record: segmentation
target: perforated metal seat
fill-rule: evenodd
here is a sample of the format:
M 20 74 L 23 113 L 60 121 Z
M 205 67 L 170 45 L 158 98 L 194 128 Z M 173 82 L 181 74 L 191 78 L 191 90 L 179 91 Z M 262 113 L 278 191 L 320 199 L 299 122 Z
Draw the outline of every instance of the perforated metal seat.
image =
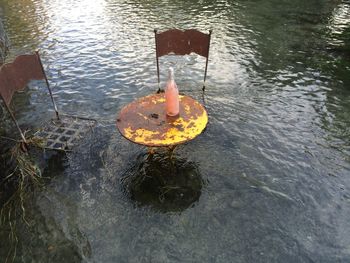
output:
M 39 130 L 34 134 L 36 137 L 41 138 L 45 140 L 45 148 L 57 150 L 68 150 L 72 149 L 77 142 L 93 129 L 97 122 L 96 120 L 79 117 L 75 116 L 64 115 L 60 114 L 60 119 L 53 119 L 48 122 Z

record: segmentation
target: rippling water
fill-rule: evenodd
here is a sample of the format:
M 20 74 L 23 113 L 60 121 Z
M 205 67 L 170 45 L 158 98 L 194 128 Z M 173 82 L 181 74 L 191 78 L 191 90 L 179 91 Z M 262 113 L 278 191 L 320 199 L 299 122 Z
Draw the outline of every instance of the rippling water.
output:
M 49 159 L 45 175 L 52 178 L 45 187 L 34 191 L 28 210 L 28 225 L 18 220 L 16 262 L 350 262 L 350 1 L 295 1 L 224 1 L 48 0 L 0 0 L 1 13 L 12 44 L 9 60 L 19 54 L 39 49 L 60 109 L 66 112 L 98 118 L 99 125 L 74 153 Z M 172 162 L 163 151 L 150 160 L 145 149 L 126 141 L 115 129 L 114 120 L 121 107 L 134 99 L 156 91 L 157 85 L 153 28 L 162 30 L 174 27 L 213 30 L 205 102 L 209 116 L 209 123 L 205 132 L 193 141 L 178 147 Z M 23 126 L 37 127 L 41 120 L 50 118 L 53 113 L 47 111 L 50 105 L 43 83 L 37 82 L 16 98 L 16 112 Z M 202 100 L 200 90 L 205 60 L 195 56 L 161 58 L 161 67 L 174 66 L 178 85 L 185 93 Z M 7 239 L 8 231 L 1 231 L 0 256 L 4 259 L 11 246 Z M 160 75 L 164 85 L 165 71 Z

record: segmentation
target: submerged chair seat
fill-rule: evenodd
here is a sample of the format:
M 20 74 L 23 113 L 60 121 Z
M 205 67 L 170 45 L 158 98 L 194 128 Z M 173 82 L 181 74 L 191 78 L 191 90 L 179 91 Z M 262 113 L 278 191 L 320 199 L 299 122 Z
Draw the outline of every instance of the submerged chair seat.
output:
M 47 78 L 38 52 L 33 53 L 35 54 L 25 55 L 20 55 L 11 63 L 4 64 L 0 69 L 0 96 L 4 103 L 5 107 L 9 113 L 21 136 L 23 143 L 27 145 L 27 141 L 10 107 L 13 95 L 16 91 L 20 91 L 24 89 L 30 80 L 45 80 L 49 92 L 56 116 L 55 118 L 48 122 L 33 135 L 37 138 L 45 140 L 45 148 L 57 150 L 71 150 L 78 141 L 81 138 L 95 126 L 97 122 L 96 120 L 88 118 L 68 115 L 59 113 Z
M 33 135 L 36 137 L 45 140 L 45 148 L 49 149 L 58 150 L 71 150 L 78 142 L 82 138 L 89 132 L 93 129 L 97 122 L 96 120 L 82 117 L 67 115 L 60 114 L 60 119 L 53 119 L 48 122 L 40 129 Z

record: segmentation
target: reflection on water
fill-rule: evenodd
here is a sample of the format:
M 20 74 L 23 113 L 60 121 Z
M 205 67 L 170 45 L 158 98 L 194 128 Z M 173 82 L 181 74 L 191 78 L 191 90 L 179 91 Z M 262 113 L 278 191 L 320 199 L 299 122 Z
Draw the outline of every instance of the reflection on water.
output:
M 166 151 L 153 154 L 140 155 L 136 160 L 133 167 L 129 169 L 125 175 L 121 178 L 123 186 L 132 200 L 138 205 L 145 205 L 153 207 L 162 212 L 175 211 L 182 211 L 192 205 L 199 200 L 203 183 L 196 164 L 185 159 L 175 156 L 171 156 Z
M 19 231 L 16 262 L 46 262 L 45 257 L 54 262 L 90 262 L 348 262 L 350 257 L 350 207 L 350 119 L 349 0 L 293 1 L 265 0 L 176 1 L 102 0 L 94 1 L 76 0 L 0 0 L 1 13 L 12 45 L 10 57 L 39 48 L 59 109 L 67 113 L 90 116 L 99 120 L 99 125 L 93 134 L 63 160 L 53 160 L 44 173 L 51 178 L 43 188 L 35 190 L 27 209 L 32 211 L 30 228 L 18 218 Z M 153 28 L 162 30 L 170 27 L 184 28 L 213 29 L 205 99 L 209 122 L 204 133 L 176 150 L 174 167 L 163 154 L 147 160 L 146 149 L 128 142 L 118 134 L 115 125 L 116 114 L 126 103 L 157 90 L 157 80 Z M 16 98 L 16 114 L 27 127 L 38 127 L 40 121 L 53 115 L 44 83 L 34 82 L 28 90 Z M 168 64 L 175 68 L 178 88 L 201 101 L 200 90 L 203 76 L 204 60 L 195 55 L 176 58 L 161 57 L 161 69 L 166 69 Z M 1 232 L 0 256 L 6 255 L 9 248 L 7 230 Z M 161 81 L 164 86 L 166 71 L 161 71 Z M 52 254 L 53 248 L 62 248 L 60 253 Z M 13 130 L 5 125 L 9 135 Z

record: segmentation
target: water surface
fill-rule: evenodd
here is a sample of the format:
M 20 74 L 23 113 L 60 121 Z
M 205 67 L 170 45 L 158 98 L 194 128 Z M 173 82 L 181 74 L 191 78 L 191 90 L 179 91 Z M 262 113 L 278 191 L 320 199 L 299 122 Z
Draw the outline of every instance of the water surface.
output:
M 350 262 L 350 1 L 291 1 L 213 1 L 59 0 L 0 0 L 1 14 L 12 44 L 9 60 L 16 55 L 39 49 L 60 109 L 64 112 L 93 117 L 100 121 L 95 130 L 73 153 L 48 159 L 45 175 L 51 178 L 44 187 L 34 191 L 28 205 L 27 224 L 18 219 L 16 232 L 18 240 L 15 262 Z M 134 99 L 156 91 L 157 84 L 153 28 L 163 29 L 174 28 L 196 28 L 202 31 L 213 30 L 205 102 L 210 122 L 204 133 L 194 140 L 177 148 L 173 161 L 162 151 L 150 159 L 145 148 L 126 141 L 116 130 L 114 122 L 119 110 Z M 176 81 L 181 91 L 202 101 L 201 87 L 205 60 L 195 55 L 182 57 L 165 57 L 161 59 L 161 79 L 164 86 L 167 66 L 175 67 Z M 53 116 L 44 83 L 34 82 L 27 91 L 16 98 L 16 113 L 24 127 L 38 127 L 41 121 Z M 12 242 L 6 242 L 8 231 L 2 230 L 0 257 L 5 258 Z

